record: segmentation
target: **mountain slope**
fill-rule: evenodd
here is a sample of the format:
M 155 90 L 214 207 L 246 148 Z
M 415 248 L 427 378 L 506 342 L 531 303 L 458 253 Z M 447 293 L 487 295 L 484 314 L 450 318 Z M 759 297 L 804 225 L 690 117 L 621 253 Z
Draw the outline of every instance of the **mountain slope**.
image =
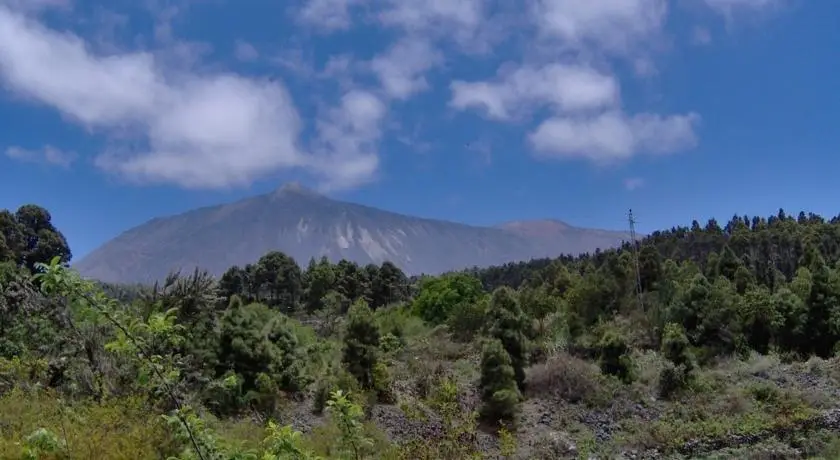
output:
M 576 253 L 614 246 L 627 237 L 625 233 L 577 228 L 555 221 L 515 222 L 496 227 L 480 227 L 403 215 L 356 204 L 329 199 L 296 185 L 288 185 L 271 193 L 221 205 L 198 209 L 178 215 L 155 219 L 125 232 L 97 249 L 73 266 L 85 276 L 108 282 L 146 282 L 163 279 L 170 271 L 178 269 L 190 270 L 197 266 L 219 275 L 231 266 L 251 263 L 270 250 L 281 250 L 303 265 L 312 257 L 326 256 L 335 262 L 343 258 L 363 264 L 390 260 L 409 274 L 428 273 L 432 274 L 475 266 L 485 266 L 567 253 Z

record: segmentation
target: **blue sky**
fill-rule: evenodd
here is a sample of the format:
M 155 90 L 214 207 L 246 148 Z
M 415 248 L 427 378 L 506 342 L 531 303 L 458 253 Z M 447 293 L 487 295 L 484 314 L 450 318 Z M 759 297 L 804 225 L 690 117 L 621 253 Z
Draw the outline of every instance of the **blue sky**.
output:
M 33 202 L 47 207 L 70 242 L 77 259 L 115 235 L 148 219 L 265 192 L 294 179 L 338 198 L 409 214 L 479 224 L 554 217 L 576 225 L 624 229 L 626 208 L 634 208 L 641 232 L 716 216 L 723 221 L 734 213 L 768 215 L 780 207 L 835 215 L 838 192 L 840 94 L 837 90 L 840 3 L 828 1 L 776 0 L 526 0 L 515 4 L 493 0 L 312 0 L 289 2 L 210 0 L 0 0 L 0 209 Z

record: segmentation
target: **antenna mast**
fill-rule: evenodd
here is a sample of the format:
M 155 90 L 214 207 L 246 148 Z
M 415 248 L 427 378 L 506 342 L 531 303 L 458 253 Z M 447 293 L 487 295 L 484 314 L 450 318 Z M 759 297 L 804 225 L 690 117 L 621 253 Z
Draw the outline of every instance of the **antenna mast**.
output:
M 640 308 L 644 311 L 645 309 L 642 296 L 642 291 L 639 262 L 637 242 L 635 227 L 636 222 L 631 208 L 628 212 L 628 219 L 632 243 L 632 251 L 636 281 L 636 288 L 637 296 Z

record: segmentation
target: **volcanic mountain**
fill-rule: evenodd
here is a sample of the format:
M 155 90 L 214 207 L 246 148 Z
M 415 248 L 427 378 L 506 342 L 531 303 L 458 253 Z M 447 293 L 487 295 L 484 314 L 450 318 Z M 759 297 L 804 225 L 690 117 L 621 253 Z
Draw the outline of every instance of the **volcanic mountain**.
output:
M 556 220 L 510 222 L 494 227 L 482 227 L 403 215 L 353 203 L 331 199 L 295 184 L 288 184 L 272 192 L 230 203 L 197 209 L 177 215 L 153 219 L 123 233 L 92 252 L 73 266 L 84 276 L 106 282 L 134 283 L 161 280 L 173 270 L 191 270 L 197 266 L 218 276 L 231 266 L 253 263 L 270 250 L 283 251 L 303 266 L 313 257 L 327 256 L 332 261 L 346 259 L 362 264 L 391 261 L 409 274 L 434 274 L 477 266 L 486 266 L 565 254 L 574 254 L 613 247 L 628 239 L 626 232 L 578 228 Z

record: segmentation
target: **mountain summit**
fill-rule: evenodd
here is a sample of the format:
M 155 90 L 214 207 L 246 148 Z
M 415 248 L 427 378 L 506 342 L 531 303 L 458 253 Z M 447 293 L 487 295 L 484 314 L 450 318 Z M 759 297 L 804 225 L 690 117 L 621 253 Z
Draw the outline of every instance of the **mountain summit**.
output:
M 275 197 L 284 196 L 296 196 L 323 197 L 322 195 L 296 181 L 292 181 L 284 184 L 274 190 L 273 194 Z
M 303 266 L 311 258 L 325 256 L 334 261 L 346 259 L 362 264 L 391 261 L 409 274 L 433 274 L 477 266 L 486 266 L 563 254 L 575 254 L 618 245 L 628 236 L 623 232 L 577 228 L 559 221 L 535 221 L 511 222 L 495 227 L 480 227 L 408 216 L 329 198 L 293 182 L 288 183 L 269 193 L 226 204 L 197 209 L 173 216 L 157 218 L 127 231 L 101 246 L 73 266 L 85 276 L 108 282 L 149 282 L 163 279 L 172 270 L 191 270 L 198 266 L 218 276 L 231 266 L 252 263 L 271 250 L 283 251 Z

